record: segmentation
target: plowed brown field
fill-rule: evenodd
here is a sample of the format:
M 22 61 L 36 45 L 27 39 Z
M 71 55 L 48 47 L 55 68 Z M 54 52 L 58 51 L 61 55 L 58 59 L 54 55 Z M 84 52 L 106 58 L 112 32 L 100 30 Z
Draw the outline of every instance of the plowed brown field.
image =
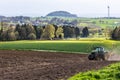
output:
M 117 61 L 89 61 L 87 58 L 88 55 L 84 54 L 73 54 L 53 52 L 46 52 L 28 51 L 17 51 L 1 50 L 0 53 L 0 80 L 65 80 L 69 77 L 79 72 L 82 72 L 94 69 L 99 69 L 104 66 L 106 66 L 112 63 L 114 63 Z

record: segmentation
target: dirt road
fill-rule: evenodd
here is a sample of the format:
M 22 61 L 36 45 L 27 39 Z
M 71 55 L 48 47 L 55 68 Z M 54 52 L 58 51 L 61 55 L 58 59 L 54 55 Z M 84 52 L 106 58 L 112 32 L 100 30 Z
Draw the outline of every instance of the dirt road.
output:
M 90 70 L 94 69 L 98 69 L 109 64 L 116 62 L 117 61 L 89 61 L 87 58 L 88 55 L 82 54 L 75 54 L 59 53 L 53 52 L 55 53 L 50 52 L 46 52 L 28 51 L 15 51 L 1 50 L 0 53 L 0 80 L 65 80 L 69 77 L 79 72 L 87 71 Z

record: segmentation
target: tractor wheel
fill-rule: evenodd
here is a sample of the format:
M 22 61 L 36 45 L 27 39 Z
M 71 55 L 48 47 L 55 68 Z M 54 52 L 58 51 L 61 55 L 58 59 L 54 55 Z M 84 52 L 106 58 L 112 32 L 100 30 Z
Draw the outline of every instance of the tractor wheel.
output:
M 94 55 L 90 54 L 88 57 L 89 60 L 94 60 Z

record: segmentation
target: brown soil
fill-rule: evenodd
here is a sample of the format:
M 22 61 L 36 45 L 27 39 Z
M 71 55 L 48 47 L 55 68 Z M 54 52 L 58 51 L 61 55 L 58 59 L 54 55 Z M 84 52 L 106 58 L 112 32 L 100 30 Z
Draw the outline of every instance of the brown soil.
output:
M 114 53 L 107 59 L 110 61 L 120 61 L 120 54 L 116 54 Z
M 79 72 L 82 72 L 95 69 L 99 69 L 104 66 L 106 66 L 112 63 L 114 63 L 117 61 L 89 61 L 87 58 L 88 55 L 82 54 L 71 54 L 61 53 L 53 52 L 55 53 L 50 52 L 46 52 L 28 51 L 15 51 L 1 50 L 0 53 L 0 80 L 65 80 L 71 76 Z

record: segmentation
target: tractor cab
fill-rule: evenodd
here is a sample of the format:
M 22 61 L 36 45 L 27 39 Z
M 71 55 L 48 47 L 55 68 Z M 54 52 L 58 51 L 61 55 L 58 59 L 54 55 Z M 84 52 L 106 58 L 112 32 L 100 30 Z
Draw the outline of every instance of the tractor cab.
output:
M 104 53 L 105 52 L 103 47 L 94 47 L 94 48 L 92 52 L 102 53 L 103 52 Z

